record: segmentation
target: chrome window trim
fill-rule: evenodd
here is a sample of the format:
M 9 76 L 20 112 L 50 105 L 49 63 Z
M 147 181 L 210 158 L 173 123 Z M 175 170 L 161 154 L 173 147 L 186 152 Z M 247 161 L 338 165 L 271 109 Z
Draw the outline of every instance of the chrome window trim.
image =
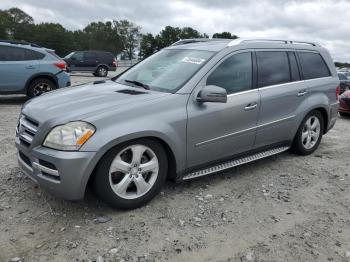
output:
M 305 80 L 300 80 L 292 82 L 283 83 L 274 85 L 265 86 L 253 89 L 248 90 L 235 93 L 227 95 L 228 97 L 236 95 L 248 93 L 253 91 L 266 89 L 273 88 L 281 86 L 286 86 L 291 84 L 295 84 L 305 82 L 303 83 L 308 82 L 321 79 L 330 78 L 330 79 L 335 78 L 333 76 L 329 76 L 325 77 L 317 78 Z

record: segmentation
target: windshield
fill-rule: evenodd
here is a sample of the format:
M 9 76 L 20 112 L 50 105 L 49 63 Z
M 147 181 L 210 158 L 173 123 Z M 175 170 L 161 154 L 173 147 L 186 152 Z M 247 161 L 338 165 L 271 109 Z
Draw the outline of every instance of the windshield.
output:
M 71 57 L 74 53 L 75 52 L 71 52 L 71 53 L 65 56 L 64 58 L 67 59 Z
M 347 80 L 347 77 L 343 74 L 338 74 L 339 79 L 342 80 Z
M 134 86 L 145 86 L 149 89 L 159 91 L 174 93 L 184 85 L 210 58 L 214 52 L 195 50 L 171 49 L 169 50 L 162 50 L 141 62 L 114 80 L 119 83 Z

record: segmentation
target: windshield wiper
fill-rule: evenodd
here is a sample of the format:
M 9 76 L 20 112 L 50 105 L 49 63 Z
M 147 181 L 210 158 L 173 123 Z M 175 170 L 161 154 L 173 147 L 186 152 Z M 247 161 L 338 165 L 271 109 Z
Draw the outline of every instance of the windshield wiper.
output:
M 150 88 L 148 85 L 144 84 L 141 82 L 134 80 L 130 80 L 124 79 L 125 82 L 131 83 L 136 85 L 137 86 L 143 87 L 144 89 L 149 90 Z

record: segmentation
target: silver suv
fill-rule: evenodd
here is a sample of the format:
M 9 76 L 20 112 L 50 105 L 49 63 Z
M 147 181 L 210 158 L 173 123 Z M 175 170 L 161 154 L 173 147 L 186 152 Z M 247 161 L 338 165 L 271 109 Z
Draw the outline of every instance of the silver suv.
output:
M 29 101 L 23 106 L 16 132 L 16 142 L 19 164 L 25 173 L 39 184 L 65 199 L 76 200 L 83 198 L 86 188 L 89 183 L 98 197 L 113 207 L 125 209 L 136 208 L 151 200 L 160 190 L 166 178 L 180 181 L 199 177 L 276 154 L 290 149 L 300 155 L 308 155 L 315 151 L 320 143 L 322 136 L 334 126 L 337 116 L 338 106 L 339 80 L 332 60 L 327 50 L 316 44 L 303 42 L 268 40 L 207 40 L 199 39 L 182 41 L 162 50 L 113 79 L 55 91 Z

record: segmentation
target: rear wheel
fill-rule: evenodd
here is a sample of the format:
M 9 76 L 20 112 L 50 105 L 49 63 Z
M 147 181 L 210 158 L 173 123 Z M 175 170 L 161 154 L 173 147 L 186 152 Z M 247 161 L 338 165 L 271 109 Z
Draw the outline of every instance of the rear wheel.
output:
M 100 77 L 106 77 L 108 74 L 108 68 L 105 66 L 99 66 L 96 71 L 96 75 Z
M 157 141 L 149 139 L 140 139 L 123 144 L 112 149 L 103 157 L 97 167 L 93 182 L 94 191 L 97 197 L 113 207 L 123 209 L 131 209 L 139 207 L 150 201 L 160 190 L 166 178 L 168 163 L 165 150 Z
M 50 80 L 46 78 L 40 78 L 36 79 L 29 85 L 27 95 L 32 98 L 33 97 L 39 96 L 42 94 L 53 90 L 57 88 L 56 87 L 54 83 Z
M 296 154 L 303 155 L 308 155 L 314 152 L 318 147 L 321 141 L 324 129 L 324 120 L 322 114 L 316 110 L 311 112 L 305 117 L 300 126 L 295 137 L 292 147 L 292 149 Z

